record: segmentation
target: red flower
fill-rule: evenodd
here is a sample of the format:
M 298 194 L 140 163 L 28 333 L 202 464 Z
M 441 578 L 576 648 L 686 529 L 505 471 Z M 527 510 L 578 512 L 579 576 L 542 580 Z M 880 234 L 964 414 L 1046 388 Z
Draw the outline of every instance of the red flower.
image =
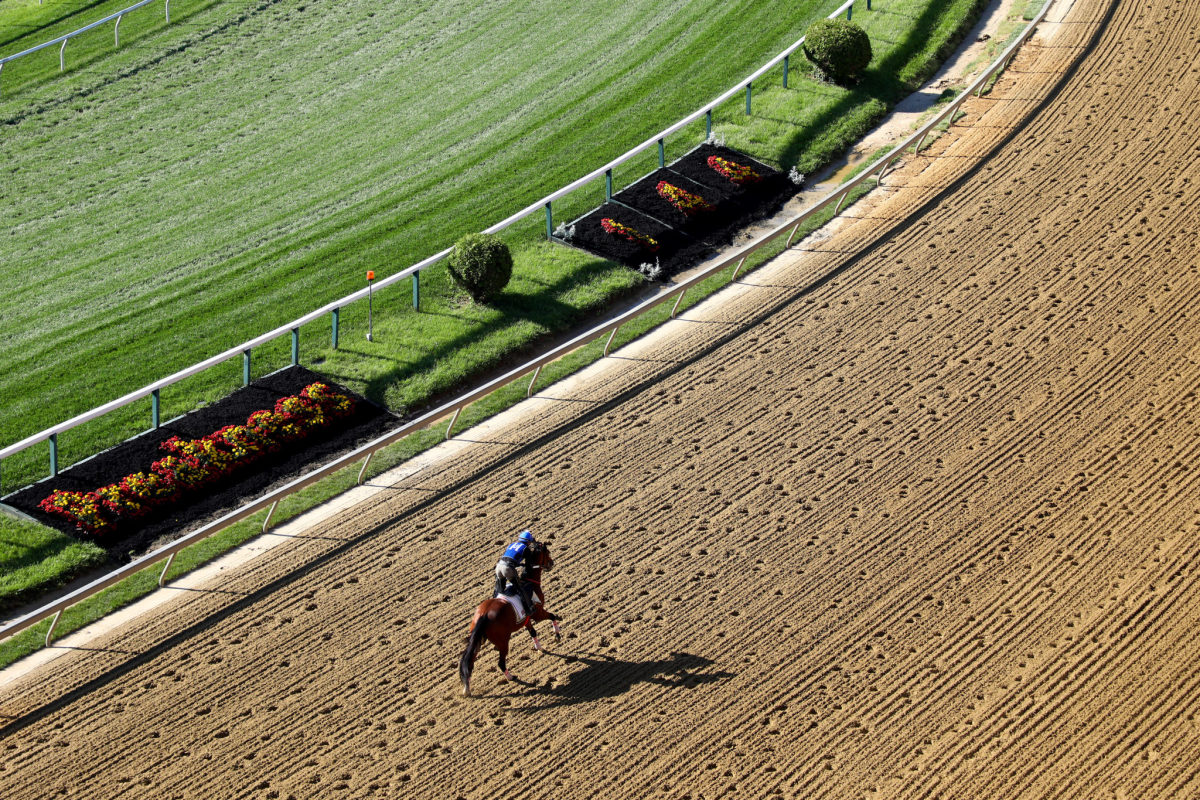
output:
M 57 490 L 40 502 L 39 507 L 48 513 L 61 516 L 72 522 L 81 530 L 99 537 L 114 531 L 114 523 L 104 511 L 97 493 L 93 492 L 87 493 Z

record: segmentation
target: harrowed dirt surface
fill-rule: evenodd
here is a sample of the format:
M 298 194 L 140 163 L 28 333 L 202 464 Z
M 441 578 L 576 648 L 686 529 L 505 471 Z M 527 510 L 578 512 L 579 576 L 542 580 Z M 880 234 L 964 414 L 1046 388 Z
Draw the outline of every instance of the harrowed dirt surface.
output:
M 969 101 L 965 120 L 896 172 L 842 224 L 805 241 L 725 294 L 673 323 L 674 338 L 628 347 L 570 398 L 544 389 L 536 418 L 396 485 L 217 583 L 96 640 L 94 651 L 58 661 L 0 689 L 0 795 L 7 797 L 511 797 L 1162 798 L 1200 797 L 1200 598 L 1199 401 L 1200 214 L 1196 214 L 1200 11 L 1195 3 L 1066 1 L 989 95 Z M 480 654 L 472 698 L 460 697 L 455 668 L 472 610 L 485 594 L 500 546 L 525 525 L 550 542 L 558 566 L 545 583 L 550 607 L 565 617 L 567 637 L 541 656 L 519 635 L 510 662 L 518 681 L 503 683 L 490 650 Z

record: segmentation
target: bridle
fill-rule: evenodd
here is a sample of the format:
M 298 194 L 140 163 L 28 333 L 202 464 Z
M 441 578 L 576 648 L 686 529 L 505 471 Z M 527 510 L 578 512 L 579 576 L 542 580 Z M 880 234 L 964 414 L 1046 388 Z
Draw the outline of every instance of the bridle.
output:
M 541 574 L 543 570 L 549 570 L 553 565 L 553 560 L 549 553 L 548 546 L 539 543 L 537 553 L 536 576 L 530 576 L 523 579 L 527 582 L 536 585 L 540 587 L 541 581 Z

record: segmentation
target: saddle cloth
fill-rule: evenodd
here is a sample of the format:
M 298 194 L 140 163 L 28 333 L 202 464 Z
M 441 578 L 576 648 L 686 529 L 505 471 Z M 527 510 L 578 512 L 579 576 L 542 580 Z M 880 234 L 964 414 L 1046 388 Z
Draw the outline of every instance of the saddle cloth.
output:
M 519 595 L 515 592 L 511 593 L 499 593 L 495 597 L 508 603 L 512 606 L 517 617 L 518 622 L 522 622 L 527 614 L 527 612 Z M 532 601 L 536 604 L 536 598 Z

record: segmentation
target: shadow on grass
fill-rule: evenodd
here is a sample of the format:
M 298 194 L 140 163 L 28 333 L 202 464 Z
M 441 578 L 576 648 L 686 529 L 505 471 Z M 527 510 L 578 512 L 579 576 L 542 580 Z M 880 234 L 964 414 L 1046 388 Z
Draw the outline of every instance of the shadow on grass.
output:
M 44 582 L 37 582 L 35 586 L 26 585 L 22 588 L 10 587 L 7 594 L 0 595 L 0 612 L 7 613 L 47 593 L 51 593 L 81 575 L 107 564 L 112 564 L 100 550 L 93 555 L 75 561 L 71 569 Z M 24 569 L 38 567 L 50 559 L 61 555 L 68 549 L 81 547 L 79 540 L 60 536 L 29 547 L 26 541 L 0 536 L 0 543 L 16 554 L 12 557 L 5 559 L 0 567 L 5 575 L 14 575 Z
M 574 307 L 559 298 L 573 287 L 589 284 L 615 269 L 625 269 L 610 261 L 594 259 L 532 293 L 504 292 L 489 305 L 498 313 L 488 320 L 474 324 L 460 334 L 441 341 L 435 346 L 404 362 L 394 362 L 392 367 L 376 373 L 366 383 L 362 394 L 369 399 L 385 405 L 385 394 L 390 387 L 428 372 L 457 352 L 467 352 L 478 347 L 499 332 L 525 322 L 533 323 L 541 330 L 496 361 L 482 374 L 474 367 L 448 385 L 441 387 L 421 405 L 430 408 L 470 386 L 483 382 L 524 361 L 532 353 L 541 349 L 547 339 L 562 335 L 574 325 L 593 318 L 595 309 L 586 307 Z M 463 319 L 451 313 L 421 311 L 455 319 Z M 411 409 L 392 409 L 399 413 L 414 413 Z M 619 302 L 619 295 L 609 298 L 607 302 Z M 335 380 L 340 379 L 336 374 L 326 371 Z M 638 291 L 635 285 L 628 292 Z
M 93 0 L 83 5 L 75 7 L 67 6 L 68 10 L 48 20 L 30 30 L 26 30 L 0 42 L 0 48 L 6 48 L 27 38 L 32 40 L 21 43 L 21 50 L 43 43 L 30 39 L 32 33 L 52 27 L 101 5 L 105 4 L 109 0 Z M 90 18 L 80 22 L 76 27 L 82 27 L 92 21 Z M 33 26 L 22 25 L 18 26 L 12 25 L 6 27 L 27 29 Z M 51 34 L 46 34 L 45 39 L 56 38 Z
M 241 25 L 253 16 L 264 11 L 281 0 L 262 0 L 259 5 L 202 33 L 194 39 L 172 45 L 148 60 L 105 78 L 90 86 L 74 89 L 68 95 L 20 110 L 11 117 L 0 119 L 0 124 L 15 125 L 30 115 L 42 113 L 53 108 L 67 106 L 96 92 L 102 87 L 153 69 L 170 58 Z M 127 39 L 126 44 L 110 49 L 100 49 L 71 61 L 70 73 L 89 67 L 121 50 L 137 46 L 137 42 L 146 37 L 155 35 L 165 29 L 178 27 L 182 36 L 189 28 L 188 23 L 195 17 L 218 4 L 220 0 L 209 3 L 177 13 L 172 21 L 135 37 Z M 49 83 L 64 74 L 59 70 L 44 71 L 4 91 L 4 100 L 22 92 Z M 153 13 L 148 6 L 138 10 Z
M 962 24 L 937 49 L 926 63 L 913 66 L 909 63 L 920 53 L 934 32 L 942 16 L 942 8 L 937 4 L 929 4 L 916 20 L 905 37 L 883 59 L 872 65 L 859 83 L 805 126 L 799 127 L 788 139 L 781 151 L 781 161 L 785 164 L 797 164 L 803 158 L 823 165 L 829 163 L 853 141 L 859 139 L 893 107 L 917 88 L 954 49 L 970 29 L 984 4 L 983 0 L 976 0 L 970 13 L 964 15 Z M 865 107 L 872 100 L 881 101 L 886 108 L 860 119 L 856 130 L 841 143 L 825 152 L 813 148 L 824 131 L 836 129 L 839 122 Z M 801 171 L 814 171 L 814 166 L 807 164 Z M 909 78 L 901 78 L 904 73 L 911 73 Z
M 0 537 L 0 544 L 20 553 L 13 558 L 4 560 L 3 567 L 5 573 L 12 573 L 24 568 L 37 565 L 49 558 L 58 554 L 69 547 L 78 546 L 78 542 L 74 539 L 68 538 L 64 536 L 57 539 L 47 540 L 35 546 L 27 546 L 27 542 L 14 538 Z

